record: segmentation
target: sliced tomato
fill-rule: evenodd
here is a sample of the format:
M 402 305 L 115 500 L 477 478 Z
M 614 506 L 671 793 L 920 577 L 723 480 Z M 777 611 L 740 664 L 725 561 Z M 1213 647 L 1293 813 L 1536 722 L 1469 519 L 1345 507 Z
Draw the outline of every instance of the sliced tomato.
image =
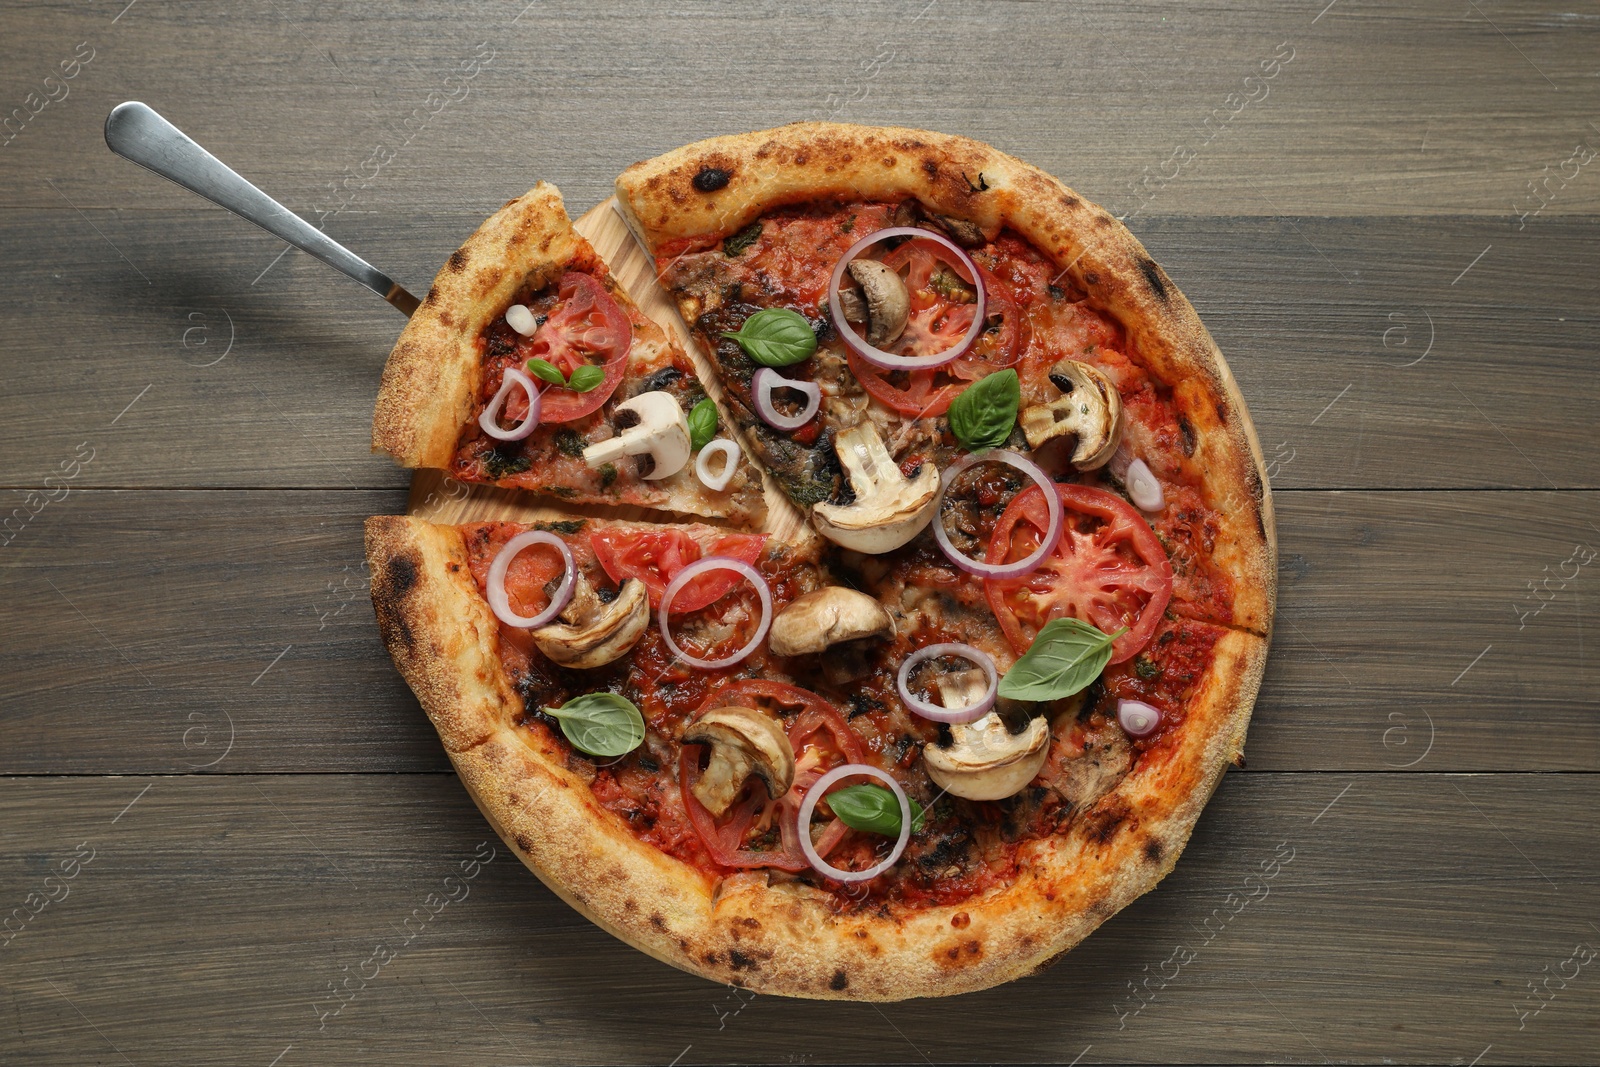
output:
M 1110 492 L 1088 486 L 1056 484 L 1063 507 L 1063 529 L 1054 551 L 1033 572 L 1016 579 L 984 580 L 986 597 L 1011 646 L 1021 656 L 1050 619 L 1074 617 L 1110 634 L 1123 626 L 1129 630 L 1113 642 L 1111 663 L 1130 659 L 1150 640 L 1172 595 L 1173 572 L 1169 557 L 1147 522 L 1126 502 Z M 1032 485 L 1014 497 L 995 525 L 985 562 L 997 564 L 1025 558 L 1037 549 L 1049 522 L 1042 489 Z
M 537 358 L 551 362 L 569 377 L 577 367 L 598 363 L 606 372 L 601 384 L 584 393 L 560 386 L 545 387 L 541 396 L 541 423 L 569 422 L 595 411 L 611 396 L 622 379 L 633 338 L 632 326 L 624 312 L 599 281 L 589 274 L 571 270 L 562 276 L 558 290 L 559 303 L 530 339 L 518 345 L 516 366 L 522 366 L 528 359 Z M 519 389 L 508 398 L 505 418 L 514 423 L 526 415 L 526 400 Z
M 699 546 L 685 531 L 669 528 L 649 531 L 605 529 L 592 532 L 590 539 L 598 561 L 609 577 L 619 584 L 627 578 L 637 578 L 646 586 L 653 609 L 658 609 L 667 586 L 682 569 L 703 557 Z M 723 571 L 705 574 L 690 581 L 674 598 L 671 613 L 680 614 L 705 608 L 744 583 L 745 579 L 732 572 Z M 759 558 L 769 534 L 728 534 L 712 544 L 710 555 L 730 558 L 754 565 Z
M 999 324 L 980 333 L 968 353 L 942 367 L 913 371 L 884 371 L 850 351 L 846 358 L 853 374 L 867 392 L 890 409 L 915 418 L 942 416 L 968 383 L 1016 363 L 1027 346 L 1029 333 L 1022 309 L 1002 282 L 980 265 L 987 300 L 986 318 Z M 940 351 L 959 341 L 970 325 L 973 305 L 955 303 L 930 286 L 936 264 L 933 256 L 918 247 L 927 246 L 943 251 L 929 242 L 912 241 L 896 249 L 883 262 L 894 267 L 905 261 L 909 266 L 907 284 L 912 293 L 913 310 L 905 335 L 893 350 L 907 354 Z M 934 386 L 943 377 L 947 384 Z M 952 337 L 948 331 L 958 324 Z M 919 301 L 926 306 L 919 313 Z
M 555 548 L 546 544 L 533 544 L 519 552 L 507 569 L 505 584 L 510 607 L 520 615 L 534 615 L 544 610 L 550 602 L 549 593 L 556 588 L 565 571 L 564 561 Z
M 682 799 L 693 825 L 715 860 L 721 865 L 734 868 L 770 867 L 790 871 L 806 870 L 809 864 L 799 846 L 798 809 L 807 791 L 824 772 L 846 762 L 862 762 L 866 751 L 843 715 L 831 703 L 805 689 L 768 679 L 741 679 L 719 689 L 708 698 L 703 708 L 764 703 L 802 709 L 786 733 L 796 756 L 797 771 L 793 787 L 783 798 L 772 800 L 759 783 L 752 781 L 719 820 L 692 795 L 693 781 L 698 779 L 702 745 L 685 745 L 681 750 L 679 774 Z M 752 826 L 777 820 L 783 847 L 771 850 L 750 850 L 743 847 Z M 824 857 L 844 836 L 849 829 L 836 817 L 813 844 Z

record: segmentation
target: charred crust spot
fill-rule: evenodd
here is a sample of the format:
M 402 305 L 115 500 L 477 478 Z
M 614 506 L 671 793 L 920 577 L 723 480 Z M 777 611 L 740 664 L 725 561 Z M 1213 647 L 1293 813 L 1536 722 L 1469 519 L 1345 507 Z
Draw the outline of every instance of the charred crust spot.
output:
M 1083 275 L 1083 282 L 1089 286 L 1097 286 L 1099 282 L 1098 274 L 1094 272 L 1088 272 Z
M 667 930 L 667 925 L 662 915 L 658 912 L 653 912 L 649 917 L 649 921 L 652 927 L 659 931 L 664 932 Z
M 735 920 L 737 925 L 753 931 L 761 929 L 761 923 L 756 919 L 752 917 L 742 917 Z
M 1113 910 L 1109 900 L 1105 898 L 1100 898 L 1093 902 L 1089 909 L 1090 914 L 1098 918 L 1103 920 L 1111 915 Z
M 1069 209 L 1078 207 L 1081 203 L 1080 199 L 1071 195 L 1063 195 L 1060 202 Z
M 845 990 L 848 987 L 849 981 L 847 973 L 842 969 L 836 971 L 829 982 L 829 988 L 836 992 Z
M 1194 428 L 1185 415 L 1180 413 L 1176 416 L 1182 440 L 1182 450 L 1186 456 L 1192 457 L 1197 444 L 1197 438 Z
M 1146 859 L 1152 863 L 1159 863 L 1164 853 L 1160 842 L 1154 838 L 1147 840 L 1143 848 L 1143 853 Z
M 398 601 L 404 599 L 416 585 L 418 574 L 417 560 L 409 556 L 399 556 L 389 560 L 385 568 L 385 593 L 391 600 Z
M 692 179 L 692 186 L 701 193 L 711 193 L 725 188 L 729 183 L 731 176 L 729 171 L 719 167 L 707 166 L 700 169 Z
M 447 268 L 454 273 L 460 273 L 464 271 L 468 264 L 468 257 L 464 249 L 458 249 L 452 253 L 447 262 Z
M 965 912 L 959 912 L 952 917 L 950 925 L 957 929 L 965 929 L 970 923 L 970 916 Z
M 1164 303 L 1168 301 L 1169 297 L 1167 284 L 1160 267 L 1153 261 L 1147 257 L 1140 257 L 1137 261 L 1137 265 L 1157 299 Z
M 534 845 L 532 839 L 523 834 L 517 834 L 514 840 L 514 843 L 518 849 L 524 852 L 532 852 Z
M 713 951 L 706 953 L 703 959 L 705 963 L 714 965 L 719 962 L 720 958 L 719 954 Z
M 924 159 L 922 163 L 922 168 L 925 173 L 932 180 L 936 181 L 938 177 L 938 165 L 936 161 L 932 159 Z
M 633 898 L 627 898 L 624 902 L 624 911 L 630 914 L 638 910 L 638 904 Z
M 1031 949 L 1035 943 L 1034 935 L 1026 934 L 1019 939 L 1019 947 L 1024 950 Z
M 432 286 L 426 295 L 423 299 L 422 304 L 426 306 L 432 306 L 438 302 L 437 291 L 437 286 Z
M 738 950 L 734 949 L 728 952 L 729 963 L 734 971 L 749 970 L 756 970 L 758 965 L 754 958 Z

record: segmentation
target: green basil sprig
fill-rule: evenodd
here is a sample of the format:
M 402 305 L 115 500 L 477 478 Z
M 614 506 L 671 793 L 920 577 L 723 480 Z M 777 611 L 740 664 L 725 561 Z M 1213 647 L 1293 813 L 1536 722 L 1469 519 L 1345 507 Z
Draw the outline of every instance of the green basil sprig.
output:
M 630 701 L 616 694 L 602 692 L 582 695 L 570 700 L 560 708 L 542 707 L 542 711 L 558 721 L 565 736 L 576 748 L 591 755 L 606 757 L 621 756 L 639 746 L 645 735 L 644 721 L 639 709 Z
M 1020 403 L 1020 382 L 1016 370 L 1008 369 L 986 376 L 965 389 L 948 407 L 948 416 L 951 429 L 958 440 L 968 451 L 999 447 L 1009 438 L 1016 420 Z
M 538 357 L 527 360 L 526 370 L 536 377 L 555 386 L 566 387 L 578 392 L 587 392 L 601 384 L 605 377 L 605 371 L 602 366 L 590 364 L 581 365 L 574 369 L 569 379 L 558 367 L 543 359 Z
M 738 332 L 724 332 L 719 336 L 736 341 L 750 359 L 767 367 L 786 367 L 800 362 L 809 357 L 817 347 L 816 337 L 809 322 L 800 314 L 788 308 L 768 308 L 757 312 L 749 317 Z
M 757 220 L 735 233 L 725 238 L 722 246 L 724 254 L 730 258 L 739 256 L 742 252 L 746 250 L 760 237 L 763 228 L 761 221 Z
M 687 417 L 692 450 L 698 451 L 711 441 L 715 436 L 718 425 L 718 414 L 715 404 L 708 398 L 704 398 L 696 404 Z
M 1076 618 L 1058 618 L 1050 621 L 1041 629 L 1028 650 L 1000 680 L 998 694 L 1010 700 L 1047 701 L 1062 699 L 1082 691 L 1104 670 L 1110 659 L 1114 639 L 1128 631 L 1125 626 L 1110 635 Z
M 871 784 L 860 784 L 841 788 L 827 795 L 826 800 L 831 809 L 845 824 L 853 829 L 898 838 L 901 831 L 901 816 L 898 802 L 893 792 L 884 786 Z M 912 828 L 914 832 L 920 831 L 924 823 L 924 809 L 915 799 L 907 797 L 912 816 Z

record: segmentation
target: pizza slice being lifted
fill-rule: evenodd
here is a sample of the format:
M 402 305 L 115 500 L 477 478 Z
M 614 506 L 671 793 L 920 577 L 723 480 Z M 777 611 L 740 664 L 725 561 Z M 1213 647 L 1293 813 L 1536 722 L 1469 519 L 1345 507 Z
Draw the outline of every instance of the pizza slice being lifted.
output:
M 719 417 L 678 342 L 640 311 L 589 243 L 574 230 L 555 187 L 542 183 L 489 218 L 449 259 L 398 340 L 385 366 L 374 416 L 373 445 L 406 466 L 440 468 L 462 481 L 523 489 L 571 503 L 630 505 L 757 526 L 765 514 L 760 477 L 727 434 L 714 444 Z

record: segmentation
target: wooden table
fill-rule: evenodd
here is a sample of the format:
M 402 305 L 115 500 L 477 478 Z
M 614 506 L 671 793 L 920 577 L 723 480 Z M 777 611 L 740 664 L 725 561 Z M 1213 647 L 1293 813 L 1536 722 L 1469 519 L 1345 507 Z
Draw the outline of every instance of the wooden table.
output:
M 759 0 L 723 7 L 494 2 L 187 4 L 111 0 L 8 8 L 0 17 L 5 126 L 0 149 L 0 465 L 6 518 L 0 553 L 0 912 L 1 1062 L 178 1064 L 959 1061 L 1593 1062 L 1600 1049 L 1599 678 L 1584 649 L 1600 640 L 1597 245 L 1600 240 L 1600 17 L 1504 0 L 1185 5 L 868 2 L 815 11 Z M 361 557 L 361 518 L 406 508 L 409 476 L 366 448 L 375 377 L 401 323 L 392 310 L 308 258 L 107 153 L 99 129 L 110 106 L 145 99 L 246 175 L 419 292 L 447 253 L 492 209 L 541 178 L 560 184 L 575 214 L 602 200 L 623 165 L 686 141 L 813 116 L 914 125 L 973 135 L 1039 164 L 1128 220 L 1207 321 L 1245 391 L 1270 462 L 1280 523 L 1281 596 L 1275 647 L 1241 771 L 1229 773 L 1174 874 L 1044 975 L 967 998 L 876 1007 L 756 998 L 673 971 L 596 932 L 498 848 L 459 901 L 432 915 L 423 904 L 452 870 L 495 844 L 377 640 Z M 1277 857 L 1269 894 L 1240 906 L 1243 879 Z M 362 992 L 335 1016 L 329 988 L 360 971 Z M 410 939 L 374 976 L 373 944 Z

